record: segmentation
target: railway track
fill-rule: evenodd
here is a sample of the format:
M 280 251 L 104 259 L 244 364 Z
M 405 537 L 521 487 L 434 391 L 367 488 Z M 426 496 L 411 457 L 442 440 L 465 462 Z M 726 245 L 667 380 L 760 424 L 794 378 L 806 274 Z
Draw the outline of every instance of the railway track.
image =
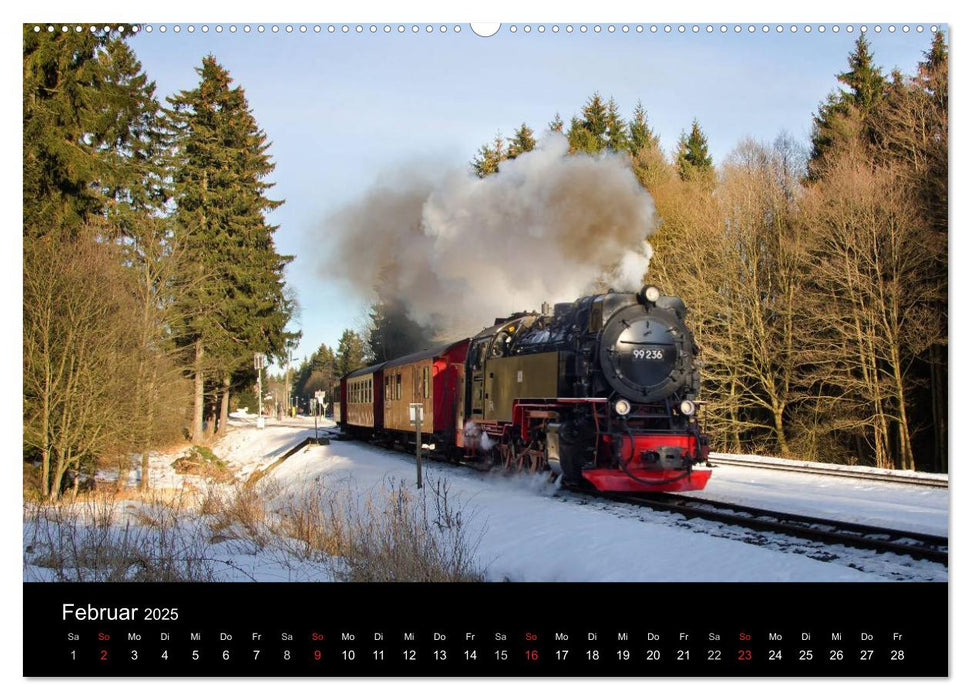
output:
M 820 542 L 876 551 L 893 553 L 944 564 L 948 563 L 948 538 L 946 537 L 813 517 L 713 501 L 676 494 L 659 493 L 655 494 L 603 494 L 613 501 L 649 507 L 653 509 L 679 513 L 691 518 L 696 517 L 761 531 L 780 533 Z
M 854 548 L 909 556 L 918 560 L 926 560 L 948 565 L 948 541 L 947 537 L 775 511 L 731 503 L 725 503 L 674 493 L 630 494 L 612 494 L 578 489 L 582 494 L 606 498 L 612 501 L 648 507 L 653 509 L 682 514 L 689 518 L 700 518 L 764 532 L 773 532 L 829 544 L 838 544 Z M 341 440 L 347 438 L 334 429 L 320 432 L 332 439 Z M 433 452 L 423 451 L 423 457 L 437 461 L 446 461 Z M 855 473 L 838 475 L 861 478 Z M 738 462 L 744 462 L 744 458 L 738 458 Z M 808 470 L 791 468 L 800 471 Z
M 754 458 L 740 455 L 720 454 L 712 454 L 709 458 L 709 462 L 712 467 L 727 466 L 736 466 L 749 468 L 777 470 L 819 475 L 898 483 L 931 488 L 948 488 L 948 478 L 932 474 L 923 475 L 912 472 L 897 472 L 869 467 L 848 467 L 841 465 L 818 463 L 787 459 L 758 457 Z

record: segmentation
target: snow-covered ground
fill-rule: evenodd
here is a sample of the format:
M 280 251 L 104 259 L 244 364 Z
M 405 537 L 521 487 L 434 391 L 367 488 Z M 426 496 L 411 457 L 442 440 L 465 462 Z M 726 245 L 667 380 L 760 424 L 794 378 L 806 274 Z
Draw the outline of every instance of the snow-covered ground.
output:
M 681 517 L 562 494 L 541 475 L 510 477 L 426 462 L 426 481 L 445 477 L 482 534 L 478 553 L 490 579 L 525 581 L 851 581 L 907 578 L 897 567 L 870 566 L 871 571 L 859 571 L 859 564 L 844 556 L 821 556 L 815 548 L 803 548 L 805 554 L 776 550 L 727 536 L 725 527 L 706 522 L 711 534 L 680 526 Z M 414 485 L 415 469 L 412 458 L 355 442 L 333 442 L 328 446 L 312 447 L 290 458 L 275 469 L 269 478 L 291 485 L 311 482 L 339 484 L 365 492 L 388 483 L 389 479 Z M 801 497 L 793 496 L 789 503 L 802 505 L 807 512 L 814 497 L 836 494 L 824 511 L 832 516 L 859 515 L 865 509 L 867 485 L 851 480 L 841 488 L 808 488 Z M 946 579 L 945 567 L 921 562 L 912 564 L 914 578 Z M 884 492 L 896 491 L 883 486 L 874 511 L 892 518 L 892 501 Z M 719 497 L 732 491 L 728 483 L 750 484 L 746 476 L 727 477 Z M 747 494 L 754 505 L 782 505 L 781 501 L 759 500 L 751 489 Z M 785 491 L 781 483 L 787 473 L 772 473 L 777 493 Z M 904 511 L 917 511 L 919 498 L 899 506 Z M 852 503 L 848 512 L 839 512 L 840 503 Z M 723 472 L 720 468 L 709 483 L 709 489 Z M 813 477 L 789 475 L 796 482 Z M 822 561 L 818 558 L 850 561 L 846 563 Z M 943 519 L 946 523 L 946 496 Z
M 450 504 L 460 507 L 467 530 L 477 542 L 478 563 L 489 581 L 830 581 L 947 580 L 947 567 L 900 556 L 818 544 L 660 512 L 564 491 L 541 475 L 509 476 L 425 461 L 426 492 L 443 480 L 448 482 Z M 733 467 L 718 467 L 702 496 L 716 500 L 937 533 L 947 532 L 947 490 Z M 333 441 L 328 445 L 309 445 L 266 472 L 258 488 L 270 490 L 278 501 L 292 494 L 342 493 L 365 499 L 401 484 L 416 493 L 414 457 L 357 442 Z M 242 483 L 256 470 L 268 470 L 284 453 L 315 433 L 313 419 L 268 420 L 266 429 L 257 430 L 253 416 L 237 415 L 232 418 L 233 430 L 212 449 L 233 468 Z M 272 547 L 262 548 L 219 538 L 206 544 L 206 557 L 217 580 L 320 580 L 328 578 L 326 567 Z M 153 485 L 175 490 L 196 478 L 177 474 L 170 464 L 177 454 L 153 455 Z M 44 580 L 44 573 L 26 563 L 25 576 Z M 320 420 L 321 429 L 334 423 Z
M 925 487 L 836 476 L 823 476 L 793 472 L 731 466 L 720 466 L 715 468 L 706 488 L 698 497 L 785 512 L 866 524 L 908 531 L 939 535 L 948 535 L 949 489 Z
M 888 471 L 876 467 L 860 465 L 845 465 L 789 459 L 775 457 L 751 455 L 740 456 L 729 453 L 719 453 L 713 452 L 709 455 L 711 462 L 730 462 L 741 457 L 747 462 L 764 464 L 769 467 L 785 467 L 797 470 L 804 469 L 808 472 L 813 469 L 821 469 L 839 472 L 843 475 L 850 476 L 886 475 Z M 949 475 L 925 472 L 898 470 L 893 472 L 893 476 L 897 479 L 909 480 L 934 481 L 946 487 L 949 481 Z

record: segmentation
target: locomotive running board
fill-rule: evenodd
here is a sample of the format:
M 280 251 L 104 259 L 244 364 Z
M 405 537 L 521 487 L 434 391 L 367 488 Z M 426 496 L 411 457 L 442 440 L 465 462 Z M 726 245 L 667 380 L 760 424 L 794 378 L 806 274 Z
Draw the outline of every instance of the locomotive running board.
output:
M 710 469 L 694 469 L 689 472 L 681 470 L 656 470 L 630 469 L 630 473 L 637 479 L 631 478 L 626 471 L 618 469 L 595 469 L 582 471 L 583 478 L 592 483 L 597 490 L 607 492 L 654 492 L 658 491 L 669 492 L 700 490 L 704 489 L 711 474 Z

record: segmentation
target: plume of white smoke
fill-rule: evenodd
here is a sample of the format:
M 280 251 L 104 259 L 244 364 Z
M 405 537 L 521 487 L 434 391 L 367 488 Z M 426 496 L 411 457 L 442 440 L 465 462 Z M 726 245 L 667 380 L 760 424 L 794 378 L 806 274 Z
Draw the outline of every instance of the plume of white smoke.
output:
M 638 290 L 646 273 L 652 250 L 646 240 L 656 227 L 653 200 L 635 178 L 624 155 L 569 155 L 565 136 L 550 132 L 533 151 L 502 163 L 498 173 L 481 179 L 462 172 L 451 172 L 436 182 L 420 180 L 373 187 L 361 200 L 343 209 L 328 221 L 328 233 L 336 242 L 335 259 L 326 268 L 349 282 L 358 292 L 368 294 L 380 286 L 383 296 L 401 297 L 414 321 L 439 328 L 440 335 L 450 337 L 474 331 L 511 312 L 538 308 L 542 302 L 570 301 L 605 285 L 624 290 Z

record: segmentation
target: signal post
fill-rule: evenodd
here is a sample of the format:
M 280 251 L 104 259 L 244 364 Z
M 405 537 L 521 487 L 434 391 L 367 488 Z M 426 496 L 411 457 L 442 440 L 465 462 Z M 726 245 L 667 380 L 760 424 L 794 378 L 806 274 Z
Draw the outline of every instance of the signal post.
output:
M 409 419 L 415 424 L 416 430 L 416 454 L 417 486 L 418 490 L 422 488 L 422 471 L 421 448 L 421 425 L 423 417 L 423 403 L 409 403 Z

